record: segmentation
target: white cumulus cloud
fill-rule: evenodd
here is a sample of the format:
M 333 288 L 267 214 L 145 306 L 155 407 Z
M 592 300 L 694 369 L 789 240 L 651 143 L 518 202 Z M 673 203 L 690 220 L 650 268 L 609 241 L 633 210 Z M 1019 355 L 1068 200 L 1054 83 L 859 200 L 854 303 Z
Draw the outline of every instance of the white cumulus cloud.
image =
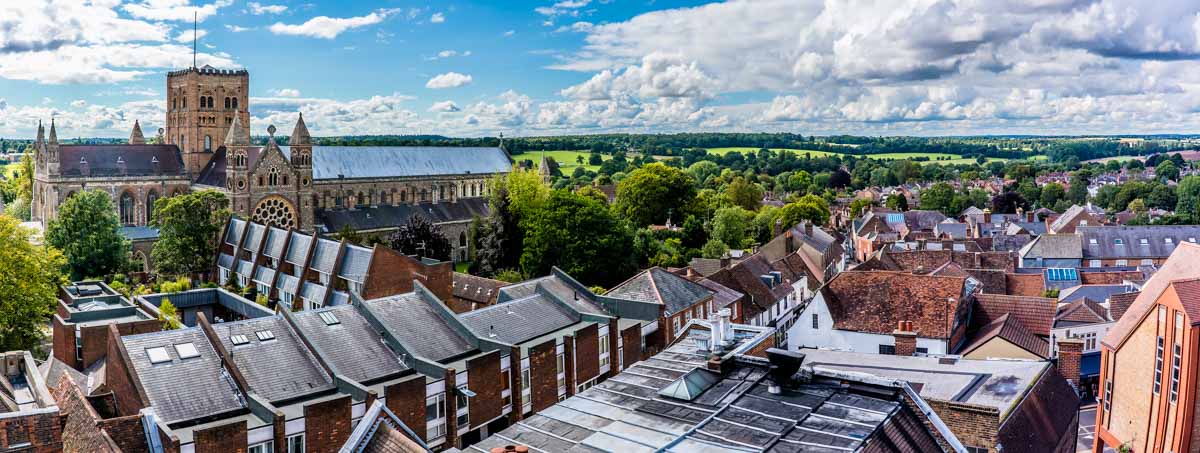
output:
M 280 14 L 287 11 L 288 7 L 285 5 L 266 5 L 255 2 L 249 2 L 247 5 L 249 12 L 254 15 L 275 14 Z
M 448 72 L 433 77 L 426 82 L 426 88 L 435 89 L 442 89 L 459 87 L 472 83 L 472 76 L 454 72 Z
M 395 9 L 381 9 L 362 16 L 343 18 L 334 18 L 326 16 L 318 16 L 308 20 L 301 24 L 286 24 L 278 22 L 268 27 L 271 32 L 278 35 L 287 35 L 304 36 L 325 39 L 333 39 L 342 33 L 349 30 L 368 26 L 380 23 L 389 16 L 399 11 Z

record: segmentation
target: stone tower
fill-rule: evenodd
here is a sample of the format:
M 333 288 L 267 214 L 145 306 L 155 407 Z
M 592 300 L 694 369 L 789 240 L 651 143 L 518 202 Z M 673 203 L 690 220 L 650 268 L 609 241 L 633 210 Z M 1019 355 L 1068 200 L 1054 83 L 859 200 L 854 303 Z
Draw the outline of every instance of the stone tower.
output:
M 135 120 L 134 126 L 128 141 L 129 145 L 142 145 L 146 144 L 146 142 L 143 134 L 138 120 Z
M 293 170 L 296 174 L 295 180 L 298 185 L 297 204 L 299 211 L 301 230 L 312 231 L 313 213 L 315 209 L 315 192 L 313 188 L 312 173 L 312 139 L 301 114 L 289 139 L 290 151 L 290 163 Z
M 180 148 L 186 168 L 195 177 L 210 160 L 213 152 L 221 144 L 217 141 L 227 136 L 236 117 L 244 125 L 248 125 L 250 120 L 248 108 L 249 76 L 246 70 L 220 70 L 206 66 L 167 73 L 167 112 L 166 143 L 175 144 Z M 249 130 L 245 129 L 245 141 L 249 142 Z
M 249 198 L 251 182 L 248 173 L 248 156 L 250 144 L 248 128 L 244 126 L 240 116 L 236 116 L 228 129 L 223 143 L 227 153 L 226 187 L 230 191 L 232 208 L 233 212 L 243 214 L 249 212 Z

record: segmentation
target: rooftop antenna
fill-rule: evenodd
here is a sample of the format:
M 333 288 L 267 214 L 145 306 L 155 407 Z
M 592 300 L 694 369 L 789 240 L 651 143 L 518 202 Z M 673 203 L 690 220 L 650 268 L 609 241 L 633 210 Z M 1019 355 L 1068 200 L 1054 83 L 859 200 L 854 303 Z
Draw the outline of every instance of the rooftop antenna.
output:
M 193 41 L 193 68 L 197 68 L 197 61 L 196 52 L 197 48 L 198 26 L 198 12 L 194 11 Z

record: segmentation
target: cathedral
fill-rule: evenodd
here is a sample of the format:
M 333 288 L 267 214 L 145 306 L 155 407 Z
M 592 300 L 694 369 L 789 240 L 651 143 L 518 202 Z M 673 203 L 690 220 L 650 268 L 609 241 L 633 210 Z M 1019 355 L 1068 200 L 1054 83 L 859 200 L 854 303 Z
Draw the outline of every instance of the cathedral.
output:
M 148 143 L 136 119 L 127 145 L 59 144 L 55 122 L 51 121 L 48 133 L 40 123 L 37 130 L 32 219 L 44 224 L 56 216 L 59 204 L 80 190 L 102 190 L 111 196 L 126 234 L 135 240 L 155 238 L 150 224 L 155 200 L 196 190 L 215 189 L 228 195 L 234 214 L 262 223 L 309 232 L 328 233 L 346 230 L 378 235 L 397 229 L 415 215 L 421 215 L 439 225 L 455 247 L 454 260 L 466 260 L 468 226 L 473 217 L 486 215 L 486 180 L 511 170 L 512 159 L 502 147 L 355 147 L 314 145 L 302 115 L 297 121 L 285 146 L 277 145 L 274 125 L 269 126 L 266 146 L 252 146 L 249 124 L 249 73 L 244 70 L 220 70 L 208 66 L 171 72 L 167 75 L 166 126 Z

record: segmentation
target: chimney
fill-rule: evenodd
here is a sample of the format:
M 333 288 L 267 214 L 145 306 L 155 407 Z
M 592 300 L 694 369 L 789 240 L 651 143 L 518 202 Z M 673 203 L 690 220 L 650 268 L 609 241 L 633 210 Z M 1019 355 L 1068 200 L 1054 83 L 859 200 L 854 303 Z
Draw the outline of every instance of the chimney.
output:
M 719 315 L 719 322 L 720 326 L 723 331 L 723 337 L 726 342 L 734 340 L 733 326 L 731 319 L 731 310 L 728 308 L 724 308 L 718 311 Z
M 1024 217 L 1024 209 L 1020 207 L 1017 207 L 1016 212 L 1016 218 L 1019 219 Z
M 722 269 L 728 268 L 730 264 L 731 259 L 730 255 L 728 253 L 721 255 L 720 261 L 720 265 Z
M 916 352 L 917 334 L 913 331 L 911 321 L 900 321 L 897 328 L 893 333 L 895 341 L 894 354 L 898 356 L 913 356 Z
M 694 268 L 690 266 L 689 265 L 686 269 L 686 278 L 689 280 L 694 281 L 696 278 L 696 274 Z
M 772 238 L 777 237 L 781 234 L 782 230 L 782 218 L 777 218 L 774 223 L 772 233 Z
M 528 453 L 529 447 L 522 445 L 506 445 L 502 447 L 495 447 L 490 450 L 491 453 Z
M 722 354 L 725 342 L 725 327 L 722 323 L 723 319 L 714 313 L 710 317 L 710 332 L 709 351 L 714 354 Z
M 786 253 L 789 254 L 793 253 L 795 250 L 795 246 L 793 240 L 792 230 L 788 228 L 788 230 L 784 232 L 785 240 L 784 242 L 785 244 Z
M 805 226 L 804 228 L 806 236 L 811 237 L 812 237 L 813 233 L 813 224 L 810 220 L 805 222 Z
M 1028 211 L 1024 214 L 1026 215 L 1026 222 L 1034 222 L 1034 219 L 1035 215 L 1034 211 Z
M 1073 387 L 1078 387 L 1080 376 L 1080 364 L 1083 346 L 1083 341 L 1077 338 L 1058 339 L 1058 367 L 1060 374 L 1070 382 Z
M 770 364 L 769 371 L 769 377 L 768 392 L 772 394 L 780 394 L 784 386 L 792 386 L 792 377 L 798 371 L 804 360 L 805 355 L 801 353 L 775 348 L 770 348 L 766 351 Z
M 991 218 L 991 214 L 992 214 L 990 209 L 984 209 L 983 216 L 983 222 L 987 224 L 988 224 L 992 223 Z

